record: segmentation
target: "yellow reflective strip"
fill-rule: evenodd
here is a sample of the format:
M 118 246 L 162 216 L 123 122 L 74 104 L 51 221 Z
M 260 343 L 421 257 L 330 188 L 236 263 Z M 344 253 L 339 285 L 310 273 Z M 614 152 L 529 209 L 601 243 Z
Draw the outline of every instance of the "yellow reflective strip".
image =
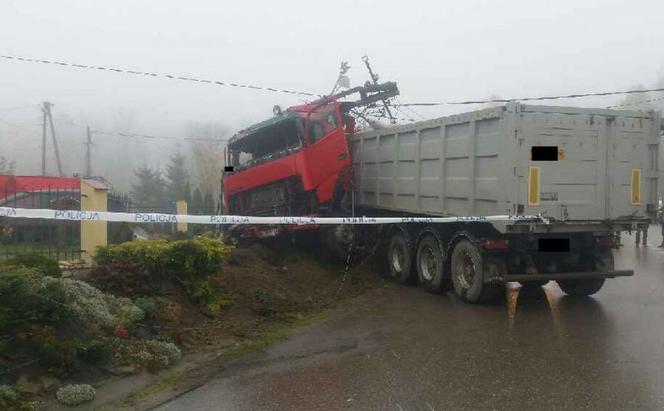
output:
M 631 205 L 640 205 L 641 201 L 641 169 L 631 169 Z
M 538 206 L 540 202 L 540 167 L 529 167 L 528 195 L 528 206 Z

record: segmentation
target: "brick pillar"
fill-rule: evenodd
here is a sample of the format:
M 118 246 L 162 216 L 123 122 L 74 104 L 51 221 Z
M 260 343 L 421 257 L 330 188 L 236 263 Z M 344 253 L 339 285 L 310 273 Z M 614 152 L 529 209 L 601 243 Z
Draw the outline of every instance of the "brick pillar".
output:
M 177 200 L 176 203 L 176 214 L 181 215 L 187 215 L 188 211 L 188 205 L 187 201 L 183 200 Z M 176 226 L 176 231 L 179 232 L 187 232 L 188 230 L 188 224 L 186 223 L 177 223 Z
M 107 245 L 107 222 L 103 221 L 81 221 L 81 244 L 82 256 L 87 265 L 90 265 L 98 247 Z M 81 180 L 81 211 L 107 211 L 108 195 L 107 197 L 108 187 L 104 184 L 95 180 Z

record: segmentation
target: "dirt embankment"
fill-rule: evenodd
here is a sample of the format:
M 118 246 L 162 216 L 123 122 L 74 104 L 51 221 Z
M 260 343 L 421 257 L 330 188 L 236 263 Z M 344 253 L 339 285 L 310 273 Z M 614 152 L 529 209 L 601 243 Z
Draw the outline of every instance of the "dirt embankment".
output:
M 223 294 L 219 297 L 226 301 L 218 315 L 207 314 L 184 297 L 176 295 L 165 298 L 174 303 L 174 311 L 181 311 L 177 316 L 160 315 L 155 326 L 167 330 L 190 351 L 213 349 L 233 344 L 239 339 L 256 336 L 276 322 L 286 320 L 297 314 L 308 313 L 333 306 L 340 301 L 359 294 L 382 283 L 377 275 L 364 264 L 352 265 L 347 271 L 344 264 L 327 257 L 314 249 L 303 251 L 289 244 L 275 242 L 236 247 L 225 262 L 219 274 L 212 279 L 213 286 Z
M 180 364 L 174 369 L 154 377 L 148 383 L 135 376 L 113 384 L 115 392 L 93 405 L 103 410 L 130 409 L 149 409 L 173 397 L 199 386 L 217 373 L 220 366 L 230 360 L 264 348 L 270 344 L 286 337 L 293 328 L 309 323 L 321 311 L 385 283 L 366 263 L 354 264 L 347 270 L 343 263 L 333 260 L 314 247 L 301 247 L 289 243 L 277 242 L 236 247 L 212 282 L 214 288 L 222 291 L 222 298 L 227 302 L 218 314 L 212 315 L 190 301 L 181 293 L 163 297 L 162 304 L 171 304 L 170 314 L 162 312 L 153 323 L 152 329 L 168 335 L 182 347 L 185 355 Z M 136 378 L 139 384 L 119 395 L 120 384 L 133 385 L 132 378 Z

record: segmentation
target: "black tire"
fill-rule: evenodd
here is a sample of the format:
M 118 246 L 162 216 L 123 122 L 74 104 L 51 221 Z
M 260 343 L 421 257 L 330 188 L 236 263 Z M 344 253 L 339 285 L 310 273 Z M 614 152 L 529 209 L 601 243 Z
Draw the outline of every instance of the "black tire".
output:
M 391 278 L 400 284 L 410 284 L 414 282 L 415 277 L 413 274 L 413 249 L 409 237 L 402 231 L 398 230 L 392 234 L 387 251 L 387 261 Z
M 567 295 L 574 296 L 583 297 L 592 295 L 600 291 L 605 282 L 605 279 L 585 279 L 581 280 L 557 280 L 558 285 Z M 594 257 L 594 265 L 595 271 L 601 272 L 614 270 L 614 261 L 612 251 L 608 251 L 599 254 Z
M 426 233 L 420 240 L 417 249 L 415 261 L 416 261 L 416 268 L 420 285 L 427 291 L 433 293 L 440 293 L 445 290 L 449 289 L 449 278 L 446 279 L 444 274 L 444 252 L 441 244 L 437 237 L 431 233 Z
M 461 240 L 454 247 L 451 257 L 451 274 L 453 286 L 456 293 L 463 301 L 471 303 L 482 303 L 495 301 L 504 291 L 504 284 L 484 284 L 484 263 L 482 254 L 478 248 L 468 240 Z
M 545 281 L 539 280 L 541 281 L 527 281 L 519 282 L 522 287 L 525 288 L 534 288 L 541 287 L 547 284 L 548 284 L 549 281 Z

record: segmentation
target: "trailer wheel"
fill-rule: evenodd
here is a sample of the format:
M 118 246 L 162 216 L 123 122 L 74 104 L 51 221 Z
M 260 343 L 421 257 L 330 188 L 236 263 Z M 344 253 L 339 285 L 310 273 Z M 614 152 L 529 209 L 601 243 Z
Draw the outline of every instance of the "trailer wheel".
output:
M 501 284 L 484 283 L 484 263 L 480 250 L 468 240 L 462 240 L 456 244 L 451 256 L 451 273 L 452 281 L 456 294 L 464 301 L 471 303 L 481 303 L 496 300 L 499 294 L 505 287 Z
M 414 278 L 412 271 L 412 263 L 413 259 L 411 243 L 410 240 L 404 232 L 400 231 L 396 231 L 391 237 L 387 252 L 387 260 L 390 272 L 390 276 L 399 284 L 408 284 L 413 282 Z
M 449 287 L 445 287 L 448 281 L 444 277 L 444 251 L 438 239 L 432 234 L 425 234 L 418 244 L 416 256 L 416 267 L 420 285 L 427 291 L 433 293 L 439 293 Z
M 597 293 L 603 286 L 605 282 L 605 279 L 585 279 L 583 280 L 558 280 L 557 282 L 560 288 L 567 294 L 573 296 L 588 296 Z M 608 251 L 599 254 L 594 257 L 594 266 L 595 270 L 600 272 L 605 271 L 614 271 L 614 261 L 612 252 Z

